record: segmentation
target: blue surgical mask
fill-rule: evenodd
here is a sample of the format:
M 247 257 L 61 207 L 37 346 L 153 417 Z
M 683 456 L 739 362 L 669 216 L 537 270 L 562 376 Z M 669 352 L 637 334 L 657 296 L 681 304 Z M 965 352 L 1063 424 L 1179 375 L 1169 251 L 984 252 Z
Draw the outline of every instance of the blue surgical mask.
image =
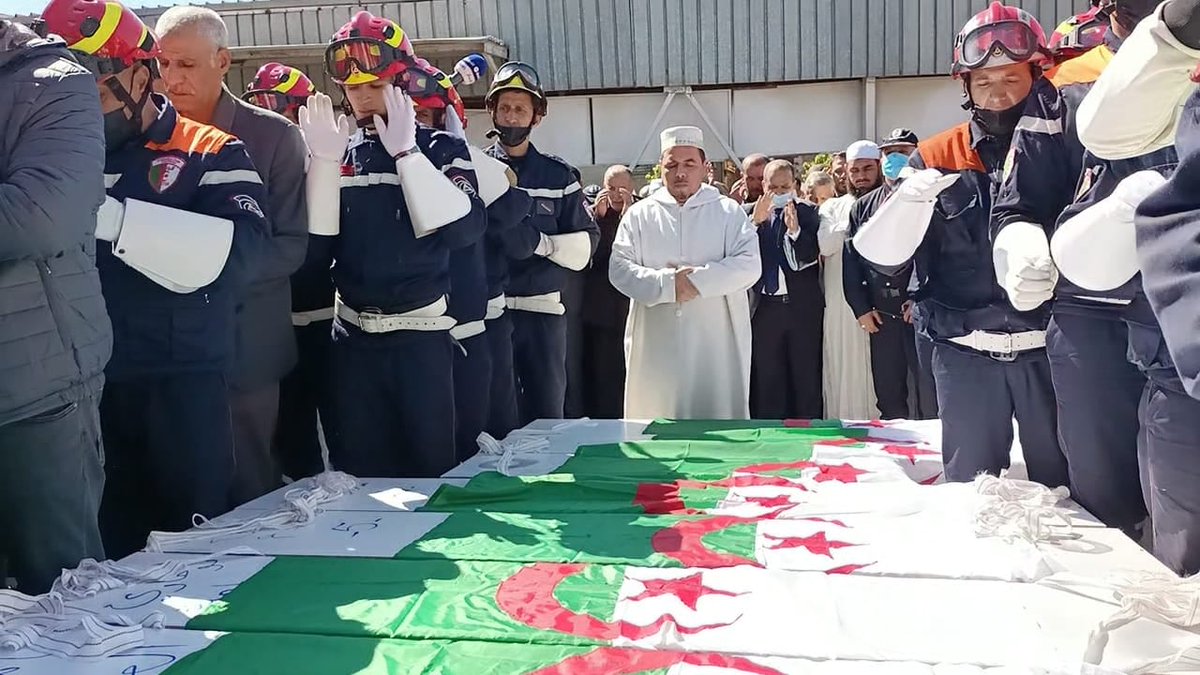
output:
M 783 194 L 772 195 L 772 203 L 775 208 L 784 208 L 789 203 L 795 201 L 795 195 L 793 191 Z
M 902 153 L 889 153 L 884 158 L 882 165 L 882 172 L 885 177 L 890 180 L 894 180 L 898 179 L 902 170 L 908 165 L 909 157 Z

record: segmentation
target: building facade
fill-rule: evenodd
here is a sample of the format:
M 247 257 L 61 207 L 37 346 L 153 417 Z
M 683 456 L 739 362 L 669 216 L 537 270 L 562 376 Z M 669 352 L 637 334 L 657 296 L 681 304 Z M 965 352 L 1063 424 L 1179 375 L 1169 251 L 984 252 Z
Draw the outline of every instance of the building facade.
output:
M 512 58 L 534 64 L 552 97 L 548 115 L 533 137 L 537 145 L 584 168 L 615 163 L 648 164 L 655 162 L 658 129 L 675 124 L 694 124 L 706 130 L 712 159 L 761 152 L 773 155 L 811 154 L 844 147 L 858 138 L 876 138 L 897 126 L 908 126 L 924 137 L 964 119 L 961 84 L 948 77 L 954 35 L 969 18 L 988 4 L 988 0 L 400 0 L 365 4 L 335 0 L 252 0 L 210 4 L 229 24 L 237 63 L 229 78 L 231 88 L 239 91 L 261 62 L 283 59 L 319 76 L 324 41 L 355 12 L 362 8 L 398 21 L 416 41 L 418 52 L 445 68 L 469 51 L 483 51 L 495 65 Z M 1062 19 L 1087 8 L 1088 0 L 1008 0 L 1037 15 L 1048 35 Z M 472 108 L 468 133 L 482 143 L 489 125 L 481 106 L 481 86 L 463 91 Z M 152 25 L 162 8 L 137 12 Z

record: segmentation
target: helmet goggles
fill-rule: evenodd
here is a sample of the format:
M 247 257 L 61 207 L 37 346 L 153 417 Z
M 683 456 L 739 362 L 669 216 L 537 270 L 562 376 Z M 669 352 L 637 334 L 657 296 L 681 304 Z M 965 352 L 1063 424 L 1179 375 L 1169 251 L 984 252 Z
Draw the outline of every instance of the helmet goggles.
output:
M 353 38 L 333 42 L 325 50 L 325 68 L 332 79 L 341 84 L 360 84 L 398 73 L 405 68 L 407 60 L 401 51 L 382 41 L 366 38 Z
M 990 62 L 1003 56 L 1007 57 L 1007 62 L 994 63 L 991 65 L 1003 65 L 1027 62 L 1037 55 L 1041 49 L 1038 37 L 1028 25 L 1020 21 L 1004 21 L 998 23 L 982 26 L 970 34 L 963 40 L 958 64 L 961 68 L 972 70 L 987 67 Z

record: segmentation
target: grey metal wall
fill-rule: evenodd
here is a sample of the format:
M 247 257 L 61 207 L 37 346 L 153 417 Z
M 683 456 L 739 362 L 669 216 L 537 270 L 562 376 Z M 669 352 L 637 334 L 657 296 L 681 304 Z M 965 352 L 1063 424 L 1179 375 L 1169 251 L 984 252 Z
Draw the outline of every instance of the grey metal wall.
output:
M 510 56 L 536 65 L 548 90 L 561 92 L 606 89 L 659 88 L 672 85 L 735 85 L 851 78 L 929 75 L 948 73 L 954 35 L 972 14 L 984 8 L 990 0 L 395 0 L 383 3 L 347 3 L 342 0 L 258 0 L 211 5 L 225 16 L 237 45 L 322 43 L 354 12 L 361 8 L 396 19 L 411 34 L 424 38 L 492 35 L 508 43 Z M 1087 0 L 1008 0 L 1036 14 L 1049 34 L 1060 20 L 1087 7 Z M 162 10 L 143 10 L 138 13 L 152 22 Z

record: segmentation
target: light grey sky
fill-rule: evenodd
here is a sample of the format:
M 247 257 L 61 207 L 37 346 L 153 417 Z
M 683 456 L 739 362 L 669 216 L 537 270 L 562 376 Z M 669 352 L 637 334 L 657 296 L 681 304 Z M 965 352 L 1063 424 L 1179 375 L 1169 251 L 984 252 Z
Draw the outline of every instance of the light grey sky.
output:
M 17 15 L 40 14 L 50 0 L 0 0 L 0 13 Z M 163 6 L 182 4 L 196 4 L 188 0 L 124 0 L 123 4 L 132 8 Z M 197 4 L 201 0 L 196 0 Z

